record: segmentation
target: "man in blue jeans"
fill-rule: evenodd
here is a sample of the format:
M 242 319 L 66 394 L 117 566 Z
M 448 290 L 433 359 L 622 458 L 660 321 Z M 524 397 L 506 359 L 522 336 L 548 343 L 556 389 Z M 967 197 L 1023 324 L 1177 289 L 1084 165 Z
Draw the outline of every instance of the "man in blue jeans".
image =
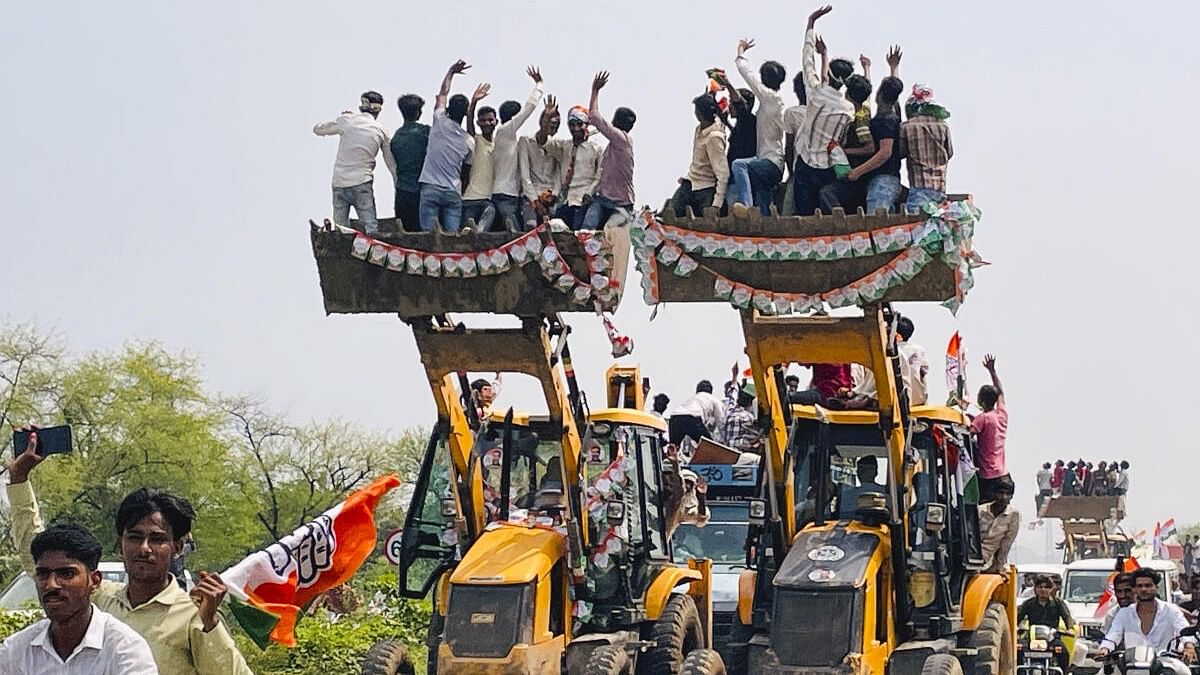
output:
M 853 65 L 845 59 L 835 59 L 829 62 L 828 81 L 824 81 L 817 69 L 815 55 L 820 53 L 824 62 L 827 52 L 823 42 L 818 43 L 814 29 L 816 20 L 833 10 L 825 5 L 809 15 L 803 46 L 803 71 L 807 102 L 807 112 L 795 134 L 794 193 L 795 214 L 799 216 L 811 216 L 818 207 L 820 190 L 837 179 L 833 167 L 832 150 L 842 139 L 846 128 L 854 118 L 855 108 L 840 89 L 853 74 Z
M 908 119 L 901 125 L 899 138 L 900 156 L 907 159 L 910 188 L 905 210 L 910 213 L 919 212 L 928 203 L 941 203 L 945 198 L 947 164 L 954 154 L 949 127 L 945 120 L 950 116 L 949 112 L 934 100 L 932 89 L 922 84 L 915 84 L 905 107 Z
M 901 192 L 900 173 L 899 133 L 901 121 L 898 112 L 898 98 L 904 89 L 903 81 L 893 75 L 883 79 L 876 94 L 877 113 L 870 123 L 870 130 L 876 149 L 873 155 L 850 171 L 845 181 L 836 181 L 821 190 L 821 202 L 823 209 L 829 210 L 839 206 L 849 209 L 865 206 L 866 214 L 874 214 L 878 208 L 893 213 Z M 894 48 L 888 55 L 889 64 L 893 65 L 892 73 L 898 72 L 900 53 Z
M 346 112 L 333 121 L 316 124 L 313 129 L 316 135 L 323 136 L 338 135 L 339 142 L 332 180 L 333 220 L 337 225 L 348 226 L 350 206 L 353 206 L 365 233 L 374 235 L 378 230 L 378 221 L 373 193 L 373 173 L 376 155 L 381 152 L 394 181 L 396 173 L 394 159 L 388 147 L 388 133 L 377 120 L 383 104 L 383 96 L 373 90 L 361 94 L 359 112 Z
M 757 206 L 763 215 L 769 215 L 776 187 L 782 179 L 784 166 L 785 129 L 783 116 L 785 103 L 779 89 L 787 76 L 783 66 L 775 61 L 765 61 L 756 74 L 744 54 L 755 45 L 753 40 L 741 39 L 738 44 L 736 63 L 739 72 L 759 101 L 756 126 L 757 148 L 755 157 L 735 160 L 730 168 L 733 186 L 731 190 L 735 213 L 746 213 L 749 206 Z
M 625 106 L 615 109 L 611 125 L 600 112 L 598 100 L 599 91 L 607 84 L 610 73 L 603 71 L 596 74 L 593 81 L 589 106 L 589 122 L 610 141 L 601 159 L 599 182 L 596 195 L 585 212 L 582 229 L 587 230 L 600 229 L 610 216 L 619 211 L 627 216 L 632 212 L 634 199 L 633 179 L 634 165 L 634 155 L 629 134 L 636 120 L 635 112 Z
M 430 232 L 438 222 L 445 231 L 456 232 L 460 229 L 462 212 L 461 181 L 462 168 L 471 151 L 470 137 L 462 125 L 470 103 L 465 95 L 448 96 L 453 78 L 471 67 L 461 59 L 451 65 L 444 78 L 436 99 L 425 159 L 419 181 L 421 186 L 419 216 L 421 231 Z

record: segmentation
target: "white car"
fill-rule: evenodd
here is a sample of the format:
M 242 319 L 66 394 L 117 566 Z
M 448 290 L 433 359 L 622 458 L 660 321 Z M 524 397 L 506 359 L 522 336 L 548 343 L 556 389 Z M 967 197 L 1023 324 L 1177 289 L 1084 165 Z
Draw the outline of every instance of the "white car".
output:
M 23 572 L 12 580 L 0 595 L 0 612 L 9 612 L 26 611 L 41 612 L 34 578 Z M 119 562 L 100 562 L 98 568 L 104 580 L 119 582 L 125 582 L 127 578 L 123 563 Z

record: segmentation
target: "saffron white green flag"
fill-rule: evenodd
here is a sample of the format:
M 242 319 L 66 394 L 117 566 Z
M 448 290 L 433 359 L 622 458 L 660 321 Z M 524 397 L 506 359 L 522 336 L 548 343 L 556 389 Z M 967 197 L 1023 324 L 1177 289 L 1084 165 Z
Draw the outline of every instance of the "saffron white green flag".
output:
M 296 646 L 295 627 L 300 611 L 322 593 L 349 580 L 357 571 L 375 548 L 377 534 L 374 518 L 375 507 L 384 495 L 402 483 L 396 475 L 390 474 L 379 478 L 364 488 L 353 493 L 342 502 L 268 547 L 254 553 L 222 573 L 221 578 L 228 588 L 231 614 L 261 649 L 271 641 L 291 647 Z

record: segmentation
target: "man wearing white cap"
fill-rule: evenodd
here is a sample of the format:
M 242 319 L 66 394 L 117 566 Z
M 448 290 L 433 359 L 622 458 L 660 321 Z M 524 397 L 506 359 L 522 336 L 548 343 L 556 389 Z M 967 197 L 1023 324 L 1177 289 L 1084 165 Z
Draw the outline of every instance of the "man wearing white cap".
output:
M 394 183 L 396 172 L 394 159 L 389 149 L 389 135 L 377 119 L 383 104 L 383 96 L 373 90 L 362 94 L 358 113 L 346 111 L 335 120 L 314 125 L 313 132 L 320 136 L 339 135 L 339 143 L 332 180 L 334 222 L 340 225 L 348 225 L 350 206 L 354 207 L 357 216 L 367 234 L 376 234 L 379 228 L 373 191 L 373 174 L 376 156 L 381 150 Z

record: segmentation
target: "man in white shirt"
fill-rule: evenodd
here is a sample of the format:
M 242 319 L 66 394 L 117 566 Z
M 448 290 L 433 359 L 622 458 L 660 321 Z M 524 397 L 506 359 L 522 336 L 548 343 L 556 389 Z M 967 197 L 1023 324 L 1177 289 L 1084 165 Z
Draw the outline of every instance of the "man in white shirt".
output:
M 1102 659 L 1119 644 L 1123 643 L 1126 649 L 1137 646 L 1148 645 L 1159 651 L 1166 649 L 1182 630 L 1189 627 L 1190 623 L 1178 607 L 1157 598 L 1157 587 L 1162 579 L 1157 571 L 1145 567 L 1132 571 L 1136 603 L 1119 610 L 1101 643 L 1099 654 Z M 1190 662 L 1195 660 L 1194 641 L 1189 639 L 1183 660 Z
M 494 184 L 494 161 L 495 133 L 498 123 L 496 110 L 489 106 L 475 107 L 490 91 L 490 85 L 485 83 L 478 86 L 471 98 L 471 102 L 466 117 L 466 129 L 470 140 L 471 156 L 468 181 L 463 190 L 462 221 L 473 221 L 478 231 L 489 231 L 497 212 L 491 200 Z
M 898 346 L 900 357 L 908 363 L 910 374 L 906 382 L 909 392 L 911 405 L 924 405 L 928 402 L 927 379 L 929 368 L 926 351 L 924 347 L 911 341 L 915 328 L 913 323 L 907 316 L 901 316 L 897 322 L 897 333 L 900 339 Z
M 840 90 L 845 79 L 853 75 L 853 65 L 843 59 L 837 59 L 830 64 L 827 84 L 817 70 L 815 56 L 818 50 L 814 27 L 816 20 L 833 10 L 826 6 L 816 10 L 809 16 L 803 49 L 803 70 L 807 102 L 806 113 L 795 135 L 795 161 L 793 169 L 794 183 L 793 189 L 795 214 L 799 216 L 810 216 L 818 209 L 820 189 L 836 179 L 830 143 L 839 143 L 847 126 L 854 119 L 855 107 Z M 826 58 L 822 46 L 822 59 Z
M 715 438 L 717 431 L 723 428 L 725 413 L 722 402 L 713 393 L 712 382 L 703 379 L 696 385 L 696 393 L 672 412 L 668 421 L 668 435 L 670 443 L 677 445 L 686 437 L 696 442 L 703 438 Z
M 546 194 L 550 200 L 557 196 L 560 183 L 560 160 L 562 140 L 553 138 L 562 123 L 554 95 L 546 98 L 545 106 L 539 120 L 539 128 L 534 136 L 522 136 L 518 142 L 518 162 L 521 184 L 521 212 L 526 229 L 531 229 L 539 223 L 538 211 L 547 209 L 542 204 L 542 196 Z
M 1003 476 L 994 489 L 992 501 L 980 504 L 978 513 L 982 556 L 984 560 L 984 573 L 1003 573 L 1012 545 L 1019 530 L 1021 514 L 1010 506 L 1014 493 L 1014 485 L 1009 477 Z
M 458 232 L 461 226 L 462 208 L 462 195 L 461 174 L 463 165 L 471 152 L 470 137 L 461 125 L 468 112 L 469 102 L 466 96 L 459 94 L 453 96 L 449 94 L 453 77 L 471 68 L 464 60 L 457 60 L 447 71 L 435 101 L 435 106 L 424 163 L 419 180 L 421 191 L 419 210 L 420 229 L 430 233 L 438 223 L 446 232 Z
M 757 206 L 763 215 L 769 215 L 775 191 L 783 176 L 785 131 L 784 126 L 784 113 L 785 103 L 779 89 L 786 78 L 786 69 L 776 61 L 765 61 L 756 74 L 744 54 L 755 45 L 753 40 L 741 39 L 738 44 L 736 63 L 739 72 L 759 102 L 756 131 L 757 149 L 755 157 L 735 160 L 731 168 L 731 198 L 736 212 L 745 213 L 748 206 Z
M 1133 579 L 1132 574 L 1122 572 L 1113 579 L 1113 596 L 1117 604 L 1107 612 L 1102 620 L 1101 629 L 1106 634 L 1111 628 L 1117 614 L 1120 610 L 1133 604 L 1134 600 Z
M 494 178 L 492 200 L 501 226 L 504 230 L 515 225 L 519 230 L 524 219 L 521 214 L 522 179 L 518 156 L 518 131 L 533 113 L 543 94 L 543 80 L 538 68 L 531 66 L 525 72 L 536 84 L 523 105 L 513 100 L 503 102 L 499 108 L 500 126 L 495 130 L 492 160 L 494 169 Z
M 1053 491 L 1051 485 L 1053 474 L 1052 466 L 1049 462 L 1045 462 L 1037 473 L 1036 478 L 1038 486 L 1038 492 L 1035 497 L 1035 501 L 1038 515 L 1040 516 L 1042 512 L 1042 508 L 1046 501 L 1052 497 Z
M 878 388 L 874 373 L 872 370 L 860 364 L 851 364 L 851 374 L 854 385 L 851 398 L 844 406 L 849 409 L 855 409 L 872 408 L 878 404 Z M 901 353 L 898 360 L 900 368 L 902 381 L 909 393 L 911 402 L 912 384 L 915 378 L 908 359 Z
M 575 105 L 568 111 L 567 122 L 571 140 L 555 144 L 559 151 L 560 183 L 558 198 L 558 208 L 554 217 L 562 219 L 572 230 L 582 229 L 585 214 L 600 183 L 600 167 L 603 151 L 600 145 L 588 138 L 589 110 L 581 105 Z
M 373 173 L 376 155 L 381 151 L 394 183 L 396 172 L 394 160 L 389 147 L 389 134 L 377 120 L 383 104 L 383 95 L 369 90 L 361 95 L 359 113 L 346 112 L 333 121 L 317 124 L 312 130 L 319 136 L 339 135 L 339 143 L 332 180 L 334 223 L 344 226 L 348 224 L 350 206 L 354 207 L 357 216 L 367 234 L 375 234 L 379 230 L 373 190 Z
M 90 597 L 102 580 L 98 567 L 101 551 L 100 543 L 85 529 L 73 524 L 62 524 L 51 527 L 35 536 L 30 548 L 36 565 L 34 578 L 40 602 L 47 618 L 8 637 L 0 647 L 0 673 L 7 675 L 157 675 L 158 670 L 148 643 L 131 628 L 91 604 Z

